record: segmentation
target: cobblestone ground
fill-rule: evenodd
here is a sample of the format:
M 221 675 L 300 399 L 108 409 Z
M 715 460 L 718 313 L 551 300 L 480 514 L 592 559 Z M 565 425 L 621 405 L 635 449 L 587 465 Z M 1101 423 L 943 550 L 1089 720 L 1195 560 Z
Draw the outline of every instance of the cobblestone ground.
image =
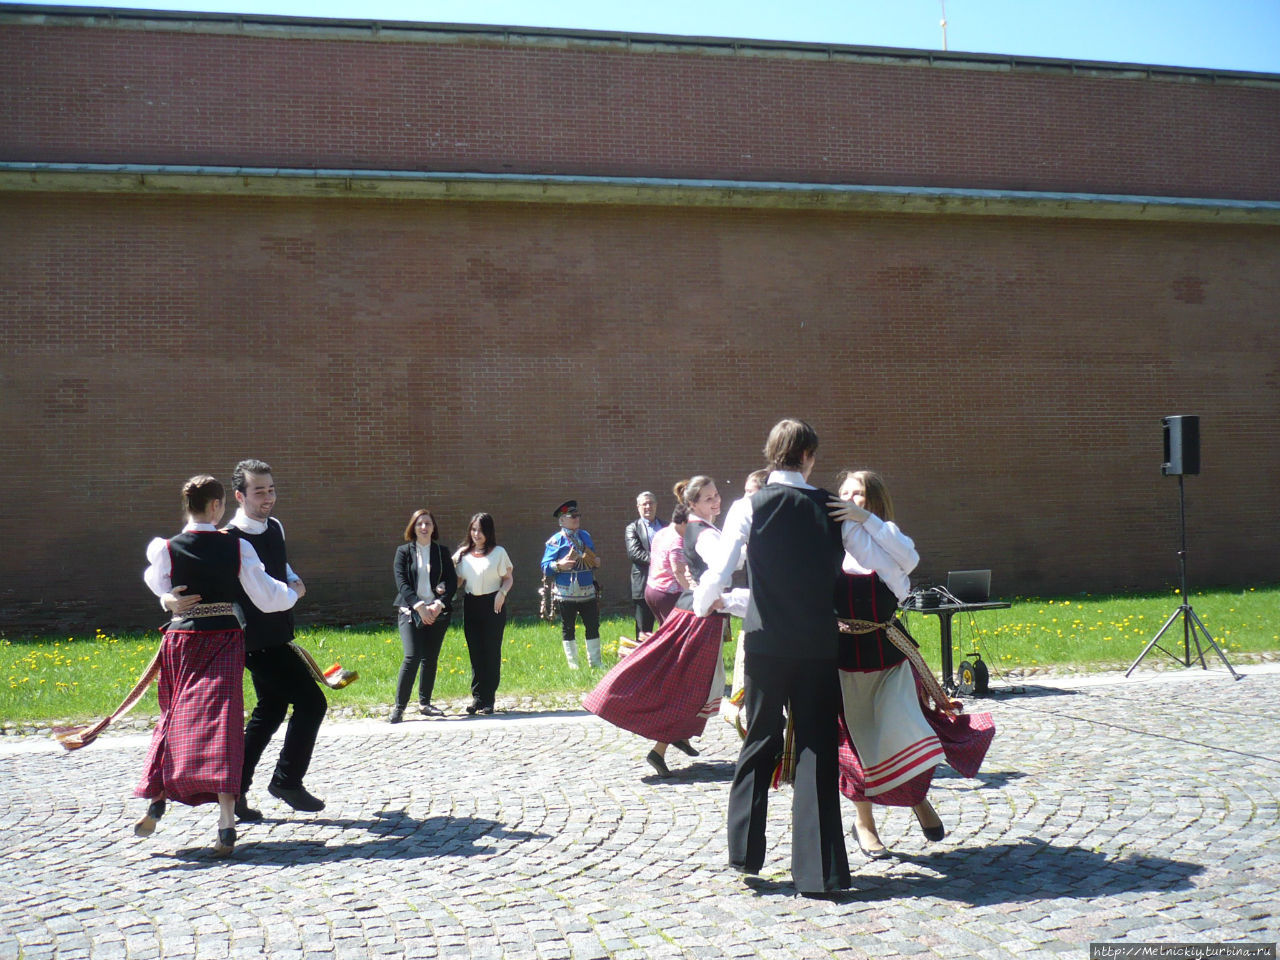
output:
M 882 814 L 882 834 L 897 858 L 868 863 L 851 843 L 856 888 L 839 901 L 796 898 L 788 876 L 789 794 L 777 795 L 771 812 L 770 855 L 763 878 L 747 881 L 725 868 L 724 818 L 737 735 L 714 720 L 694 761 L 672 752 L 674 779 L 657 781 L 641 762 L 648 746 L 590 716 L 511 713 L 487 719 L 331 722 L 324 730 L 307 784 L 329 803 L 319 816 L 298 815 L 264 793 L 254 797 L 267 819 L 242 826 L 234 859 L 214 862 L 205 853 L 214 835 L 214 808 L 172 807 L 153 837 L 138 841 L 130 830 L 144 805 L 129 797 L 144 758 L 145 736 L 110 733 L 87 749 L 67 755 L 46 737 L 0 740 L 0 958 L 466 957 L 541 960 L 691 957 L 1087 957 L 1089 941 L 1276 941 L 1280 927 L 1280 670 L 1260 666 L 1235 683 L 1222 671 L 1191 670 L 1127 680 L 1049 680 L 969 705 L 996 715 L 998 735 L 979 780 L 939 774 L 932 796 L 950 832 L 942 843 L 928 844 L 904 809 Z

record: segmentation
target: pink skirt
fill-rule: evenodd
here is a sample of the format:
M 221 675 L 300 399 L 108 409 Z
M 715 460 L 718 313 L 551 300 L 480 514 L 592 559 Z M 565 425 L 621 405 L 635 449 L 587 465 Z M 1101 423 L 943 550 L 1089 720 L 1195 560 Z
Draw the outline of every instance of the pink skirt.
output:
M 726 617 L 716 615 L 702 618 L 678 607 L 654 633 L 605 675 L 595 689 L 582 700 L 586 710 L 619 727 L 656 742 L 669 743 L 703 734 L 708 717 L 717 714 L 724 686 L 721 649 Z M 720 677 L 719 689 L 715 689 L 715 677 Z
M 162 646 L 158 694 L 161 717 L 154 730 L 142 778 L 133 795 L 152 799 L 163 793 L 167 799 L 191 805 L 216 802 L 218 793 L 239 794 L 244 752 L 244 706 L 243 702 L 244 640 L 243 631 L 167 631 Z
M 915 691 L 900 684 L 875 685 L 886 697 L 851 713 L 861 726 L 872 713 L 874 723 L 901 731 L 919 731 L 923 736 L 907 733 L 909 743 L 899 744 L 874 735 L 884 730 L 858 730 L 856 739 L 861 743 L 886 744 L 884 755 L 860 757 L 844 710 L 840 715 L 839 786 L 842 794 L 852 800 L 895 806 L 913 806 L 925 800 L 937 764 L 945 762 L 966 778 L 976 776 L 995 734 L 994 722 L 988 713 L 951 716 L 926 706 L 926 696 L 909 661 L 875 674 L 884 676 L 896 671 L 909 671 Z

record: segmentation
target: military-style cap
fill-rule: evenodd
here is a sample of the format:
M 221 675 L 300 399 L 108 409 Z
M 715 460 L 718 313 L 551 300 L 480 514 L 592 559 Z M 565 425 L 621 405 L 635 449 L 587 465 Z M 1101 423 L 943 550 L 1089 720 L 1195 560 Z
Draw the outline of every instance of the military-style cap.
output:
M 577 501 L 571 499 L 564 502 L 557 507 L 553 512 L 553 518 L 559 519 L 563 515 L 571 512 L 578 513 L 578 505 Z

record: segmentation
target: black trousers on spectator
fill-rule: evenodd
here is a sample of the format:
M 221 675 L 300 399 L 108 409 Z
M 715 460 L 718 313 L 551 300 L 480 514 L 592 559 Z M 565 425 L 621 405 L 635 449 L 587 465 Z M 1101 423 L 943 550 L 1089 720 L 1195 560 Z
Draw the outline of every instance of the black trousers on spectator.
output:
M 634 617 L 637 635 L 642 632 L 652 632 L 654 628 L 655 616 L 646 599 L 642 597 L 633 599 L 635 610 Z
M 584 627 L 586 639 L 599 637 L 599 611 L 598 600 L 592 598 L 584 601 L 573 601 L 561 600 L 559 606 L 562 630 L 562 641 L 572 644 L 575 640 L 575 618 L 580 617 Z
M 474 596 L 467 593 L 464 597 L 464 634 L 469 654 L 473 674 L 471 688 L 475 705 L 482 708 L 493 707 L 501 673 L 501 648 L 507 615 L 505 608 L 499 613 L 494 613 L 493 607 L 497 592 Z
M 404 657 L 398 676 L 396 696 L 396 705 L 403 710 L 407 706 L 411 695 L 415 678 L 419 678 L 419 703 L 425 707 L 431 702 L 437 671 L 438 659 L 450 620 L 448 614 L 442 614 L 433 624 L 416 626 L 411 616 L 401 613 L 398 624 Z
M 302 659 L 287 645 L 246 652 L 245 663 L 251 675 L 257 702 L 246 725 L 241 795 L 247 795 L 255 769 L 266 747 L 285 718 L 289 705 L 294 706 L 271 782 L 284 789 L 300 789 L 309 767 L 318 731 L 327 710 L 327 699 Z
M 784 707 L 790 711 L 793 720 L 796 769 L 792 800 L 792 875 L 796 890 L 806 893 L 845 889 L 852 883 L 844 844 L 838 784 L 838 746 L 841 694 L 836 660 L 796 659 L 748 653 L 745 658 L 745 710 L 747 731 L 737 763 L 728 802 L 728 842 L 730 863 L 756 873 L 763 867 L 766 850 L 766 814 L 773 772 L 784 743 L 785 726 Z

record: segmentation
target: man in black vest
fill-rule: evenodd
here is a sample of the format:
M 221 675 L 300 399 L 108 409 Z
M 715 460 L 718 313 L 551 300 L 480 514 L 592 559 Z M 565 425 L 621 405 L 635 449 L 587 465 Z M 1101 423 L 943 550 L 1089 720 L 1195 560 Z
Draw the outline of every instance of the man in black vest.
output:
M 292 613 L 263 613 L 245 596 L 239 598 L 245 620 L 246 667 L 250 673 L 258 701 L 246 726 L 241 791 L 235 807 L 238 819 L 249 821 L 262 819 L 262 813 L 248 805 L 247 795 L 257 763 L 292 704 L 293 708 L 268 792 L 298 811 L 318 812 L 325 804 L 306 790 L 303 784 L 321 723 L 327 710 L 327 700 L 301 658 L 289 646 L 294 637 Z M 301 580 L 288 564 L 283 525 L 270 514 L 277 500 L 270 466 L 261 460 L 245 460 L 236 465 L 232 480 L 239 507 L 225 532 L 251 542 L 270 575 L 295 587 Z
M 816 459 L 817 435 L 807 423 L 789 418 L 773 426 L 764 451 L 771 470 L 766 487 L 734 504 L 726 518 L 717 560 L 703 577 L 694 593 L 694 612 L 702 616 L 721 605 L 718 597 L 731 578 L 746 543 L 750 599 L 745 619 L 745 714 L 747 731 L 735 771 L 728 807 L 729 860 L 739 872 L 758 874 L 764 863 L 767 804 L 773 771 L 784 742 L 784 706 L 790 711 L 794 727 L 796 764 L 793 803 L 791 874 L 799 893 L 819 897 L 848 887 L 851 882 L 843 834 L 838 785 L 838 715 L 842 704 L 837 665 L 838 632 L 832 600 L 844 549 L 842 526 L 830 516 L 828 502 L 837 498 L 806 483 Z

